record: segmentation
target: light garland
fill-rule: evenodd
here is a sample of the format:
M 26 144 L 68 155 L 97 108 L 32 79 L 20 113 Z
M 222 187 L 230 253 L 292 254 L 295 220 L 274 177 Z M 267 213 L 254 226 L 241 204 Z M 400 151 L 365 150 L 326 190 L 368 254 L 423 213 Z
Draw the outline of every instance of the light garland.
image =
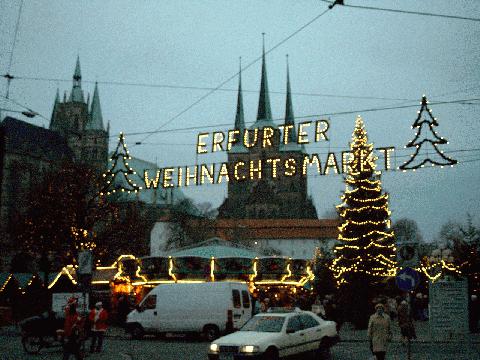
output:
M 454 273 L 458 275 L 462 274 L 459 267 L 458 267 L 452 263 L 448 263 L 442 259 L 440 261 L 426 266 L 423 265 L 415 269 L 420 272 L 423 272 L 426 276 L 432 283 L 438 280 L 445 273 L 444 270 L 447 270 Z M 436 274 L 432 274 L 432 270 L 436 272 Z
M 457 164 L 457 160 L 450 158 L 437 148 L 437 145 L 449 144 L 445 138 L 439 136 L 435 131 L 433 127 L 439 125 L 436 118 L 432 116 L 432 110 L 428 108 L 428 101 L 425 95 L 422 96 L 421 107 L 419 111 L 417 111 L 417 117 L 411 129 L 417 128 L 417 132 L 414 139 L 409 142 L 405 147 L 406 148 L 415 147 L 415 152 L 410 156 L 412 157 L 398 168 L 399 169 L 405 171 L 410 170 L 414 171 L 419 168 L 423 168 L 428 162 L 433 166 L 452 166 Z M 431 144 L 434 149 L 436 154 L 444 161 L 435 161 L 428 157 L 418 164 L 413 166 L 413 163 L 419 153 L 420 150 L 425 143 Z M 432 134 L 434 139 L 432 140 L 425 137 L 423 140 L 419 141 L 420 137 L 422 134 L 422 129 L 428 126 L 428 130 Z M 422 114 L 426 111 L 428 118 L 422 118 Z
M 0 293 L 5 289 L 8 283 L 11 279 L 13 275 L 14 274 L 9 274 L 9 275 L 6 280 L 3 284 L 1 288 L 0 289 Z

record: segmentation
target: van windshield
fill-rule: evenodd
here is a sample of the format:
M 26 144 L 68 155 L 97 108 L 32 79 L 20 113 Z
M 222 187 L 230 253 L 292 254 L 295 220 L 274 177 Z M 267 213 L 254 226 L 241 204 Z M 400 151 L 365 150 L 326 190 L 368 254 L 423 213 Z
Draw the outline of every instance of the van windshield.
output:
M 241 329 L 241 331 L 246 331 L 267 332 L 281 332 L 285 319 L 284 317 L 274 316 L 270 316 L 267 315 L 263 316 L 255 316 L 248 321 Z

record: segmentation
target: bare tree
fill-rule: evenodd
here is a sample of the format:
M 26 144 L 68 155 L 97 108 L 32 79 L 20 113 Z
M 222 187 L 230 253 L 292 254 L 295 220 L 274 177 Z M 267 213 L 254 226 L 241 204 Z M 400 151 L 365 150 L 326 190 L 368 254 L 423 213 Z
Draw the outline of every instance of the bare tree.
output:
M 417 221 L 407 218 L 402 218 L 395 222 L 392 228 L 393 228 L 397 241 L 402 240 L 400 241 L 407 242 L 415 242 L 419 243 L 423 242 L 423 238 L 418 227 Z

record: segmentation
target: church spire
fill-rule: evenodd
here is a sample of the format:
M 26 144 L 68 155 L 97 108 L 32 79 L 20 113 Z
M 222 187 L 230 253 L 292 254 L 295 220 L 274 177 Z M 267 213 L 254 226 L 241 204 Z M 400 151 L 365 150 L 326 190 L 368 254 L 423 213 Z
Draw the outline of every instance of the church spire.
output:
M 257 120 L 272 120 L 271 110 L 270 103 L 268 87 L 267 74 L 265 56 L 265 44 L 264 37 L 265 33 L 263 33 L 263 41 L 262 64 L 262 68 L 261 83 L 259 100 L 257 116 Z
M 285 120 L 285 126 L 286 126 L 290 125 L 294 127 L 290 129 L 288 135 L 288 143 L 295 143 L 296 141 L 296 135 L 294 117 L 292 102 L 291 91 L 289 72 L 288 55 L 286 56 L 287 60 L 287 84 L 286 97 Z
M 55 121 L 56 114 L 58 107 L 59 102 L 60 104 L 60 99 L 59 90 L 57 87 L 56 95 L 53 108 L 51 117 L 50 122 L 49 129 L 53 129 L 56 126 Z
M 90 120 L 87 125 L 85 129 L 98 130 L 102 130 L 104 129 L 103 124 L 103 118 L 101 110 L 99 95 L 98 86 L 97 82 L 96 81 L 95 85 L 90 114 Z
M 75 69 L 73 77 L 73 83 L 72 90 L 70 96 L 70 101 L 73 102 L 84 102 L 84 98 L 82 89 L 81 88 L 81 72 L 79 56 L 77 54 L 77 57 Z
M 235 129 L 240 130 L 241 133 L 245 128 L 244 116 L 243 103 L 242 87 L 241 76 L 241 56 L 240 58 L 239 80 L 238 92 L 237 101 L 237 107 L 235 119 Z
M 79 55 L 77 55 L 76 65 L 74 73 L 73 79 L 80 82 L 81 80 L 81 71 L 80 64 Z

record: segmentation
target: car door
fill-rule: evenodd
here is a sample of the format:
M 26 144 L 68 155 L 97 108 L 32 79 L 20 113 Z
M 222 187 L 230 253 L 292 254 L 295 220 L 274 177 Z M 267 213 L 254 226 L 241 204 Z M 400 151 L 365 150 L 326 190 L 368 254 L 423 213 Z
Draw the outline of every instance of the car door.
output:
M 157 307 L 157 294 L 149 294 L 140 305 L 139 317 L 139 322 L 145 330 L 151 332 L 156 331 L 158 314 Z
M 299 353 L 304 352 L 305 335 L 303 330 L 303 326 L 298 315 L 294 315 L 287 320 L 286 332 L 285 337 L 284 350 L 281 356 L 288 356 Z
M 232 311 L 233 319 L 233 323 L 234 329 L 239 329 L 242 323 L 242 307 L 240 291 L 239 289 L 232 289 L 232 297 L 233 307 Z
M 242 308 L 242 314 L 240 319 L 238 322 L 239 328 L 243 326 L 250 318 L 252 313 L 251 306 L 251 300 L 249 292 L 246 290 L 241 290 Z
M 317 350 L 319 346 L 322 334 L 320 324 L 315 318 L 308 314 L 301 314 L 300 317 L 303 326 L 303 330 L 305 338 L 305 351 L 310 351 Z

